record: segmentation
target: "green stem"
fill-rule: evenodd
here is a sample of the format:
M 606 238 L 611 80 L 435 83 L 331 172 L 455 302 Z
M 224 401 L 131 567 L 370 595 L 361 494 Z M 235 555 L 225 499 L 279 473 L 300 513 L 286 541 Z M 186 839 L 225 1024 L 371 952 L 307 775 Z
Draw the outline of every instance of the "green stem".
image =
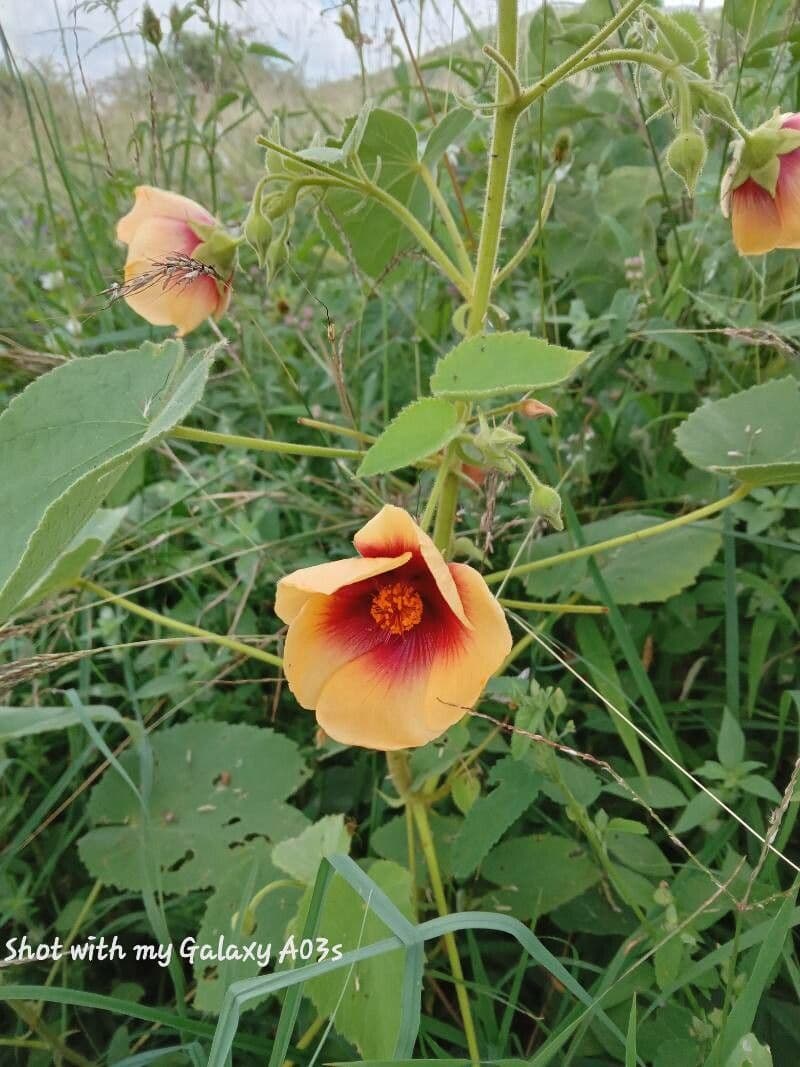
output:
M 609 37 L 643 4 L 646 0 L 628 0 L 612 19 L 571 56 L 538 82 L 524 91 L 519 101 L 520 110 L 524 110 L 539 99 L 556 84 L 573 73 L 584 58 L 590 55 Z
M 599 605 L 576 604 L 545 602 L 535 602 L 503 598 L 499 598 L 498 602 L 504 607 L 514 610 L 546 613 L 565 614 L 607 614 L 608 610 L 605 606 Z
M 411 808 L 429 876 L 435 902 L 439 915 L 444 918 L 449 912 L 433 836 L 428 817 L 427 807 L 424 801 L 410 793 L 407 801 Z M 469 1055 L 473 1065 L 480 1065 L 480 1054 L 460 957 L 454 935 L 448 932 L 443 938 L 453 979 Z
M 551 210 L 556 190 L 556 183 L 550 182 L 546 188 L 538 219 L 518 250 L 506 264 L 496 272 L 491 288 L 497 288 L 511 274 L 527 255 L 538 237 L 544 224 L 547 220 Z M 512 410 L 517 405 L 511 405 Z
M 492 573 L 485 578 L 487 584 L 497 584 L 510 577 L 515 577 L 570 562 L 630 543 L 644 540 L 701 520 L 727 508 L 745 497 L 753 487 L 744 483 L 726 497 L 678 517 L 645 529 L 593 544 L 589 544 L 554 556 L 515 566 L 506 570 Z
M 226 447 L 243 448 L 273 453 L 313 456 L 325 458 L 338 458 L 359 459 L 363 457 L 363 452 L 351 449 L 299 444 L 268 440 L 260 438 L 215 432 L 184 426 L 177 426 L 170 431 L 170 436 L 178 439 Z
M 523 97 L 516 96 L 510 85 L 508 73 L 498 68 L 496 90 L 496 108 L 490 150 L 485 201 L 467 324 L 467 334 L 472 337 L 482 329 L 490 301 L 500 239 L 516 122 L 522 110 L 521 103 Z M 511 69 L 516 73 L 518 18 L 517 0 L 499 0 L 497 52 Z
M 466 300 L 469 292 L 469 284 L 438 243 L 419 220 L 397 199 L 378 185 L 352 177 L 327 165 L 303 157 L 264 137 L 258 137 L 255 142 L 305 167 L 333 179 L 333 183 L 302 179 L 304 185 L 320 185 L 335 184 L 371 197 L 382 204 L 402 222 L 444 274 L 459 290 Z
M 443 461 L 438 468 L 435 479 L 419 524 L 422 530 L 427 532 L 431 523 L 445 483 L 448 477 L 452 475 L 448 462 Z
M 195 626 L 181 622 L 144 607 L 124 597 L 117 595 L 104 587 L 88 579 L 80 578 L 74 584 L 79 588 L 92 593 L 106 601 L 114 603 L 128 611 L 164 628 L 197 638 L 204 642 L 220 646 L 242 655 L 279 667 L 283 666 L 281 658 L 224 635 L 219 635 Z
M 439 492 L 439 498 L 433 535 L 433 539 L 436 546 L 444 555 L 448 554 L 452 538 L 458 502 L 459 480 L 453 468 L 454 458 L 454 453 L 451 446 L 443 461 L 443 466 L 446 470 Z
M 459 267 L 464 277 L 471 282 L 473 275 L 473 267 L 458 226 L 446 200 L 440 189 L 436 179 L 428 166 L 424 163 L 420 163 L 419 172 L 444 225 L 453 247 Z

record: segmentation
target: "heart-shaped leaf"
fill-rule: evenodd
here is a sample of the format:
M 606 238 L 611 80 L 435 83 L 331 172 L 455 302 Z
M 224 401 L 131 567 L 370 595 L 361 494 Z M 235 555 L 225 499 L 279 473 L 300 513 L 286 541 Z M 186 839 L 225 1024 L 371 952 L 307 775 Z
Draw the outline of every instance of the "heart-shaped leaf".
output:
M 134 457 L 159 440 L 184 417 L 202 395 L 210 367 L 210 357 L 200 354 L 185 359 L 182 343 L 171 339 L 159 345 L 147 342 L 138 349 L 73 360 L 38 378 L 11 402 L 0 418 L 0 513 L 3 517 L 3 537 L 0 546 L 0 621 L 8 617 L 28 591 L 39 581 L 90 519 Z
M 567 379 L 588 356 L 588 352 L 561 348 L 523 332 L 503 332 L 493 334 L 479 335 L 461 342 L 438 362 L 431 380 L 431 389 L 435 395 L 471 399 L 526 392 L 551 386 Z

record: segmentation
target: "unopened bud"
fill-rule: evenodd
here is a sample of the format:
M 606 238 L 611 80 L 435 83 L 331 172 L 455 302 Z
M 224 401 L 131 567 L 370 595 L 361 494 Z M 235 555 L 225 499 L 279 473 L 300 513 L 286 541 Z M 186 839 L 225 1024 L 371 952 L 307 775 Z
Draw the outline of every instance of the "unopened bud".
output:
M 669 166 L 685 183 L 689 195 L 693 195 L 696 184 L 705 163 L 707 152 L 706 142 L 702 134 L 696 127 L 680 131 L 668 149 L 666 159 Z
M 562 129 L 558 133 L 554 142 L 552 152 L 552 162 L 557 165 L 561 165 L 569 161 L 572 150 L 572 132 L 568 129 Z
M 149 4 L 145 4 L 142 13 L 140 28 L 141 35 L 143 39 L 157 48 L 160 46 L 163 35 L 159 18 Z
M 259 264 L 263 268 L 273 233 L 273 227 L 269 219 L 257 211 L 251 208 L 243 227 L 244 238 L 256 254 Z
M 520 404 L 518 409 L 520 414 L 525 418 L 534 419 L 547 415 L 555 417 L 557 413 L 552 407 L 536 399 L 529 399 L 524 401 Z
M 562 505 L 560 495 L 554 488 L 540 483 L 532 491 L 529 498 L 529 504 L 534 517 L 541 517 L 548 521 L 555 530 L 560 531 L 564 528 L 561 513 Z

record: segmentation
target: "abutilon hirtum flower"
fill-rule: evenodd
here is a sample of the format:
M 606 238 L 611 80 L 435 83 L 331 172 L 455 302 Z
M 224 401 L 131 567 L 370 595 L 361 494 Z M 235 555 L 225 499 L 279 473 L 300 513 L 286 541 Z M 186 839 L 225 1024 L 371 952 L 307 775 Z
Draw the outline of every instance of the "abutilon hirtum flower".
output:
M 132 309 L 153 325 L 171 325 L 176 327 L 178 337 L 187 334 L 209 317 L 219 319 L 226 311 L 230 300 L 231 282 L 236 256 L 236 241 L 225 234 L 217 221 L 206 209 L 187 197 L 150 186 L 138 186 L 133 209 L 117 222 L 117 238 L 129 245 L 123 284 L 105 291 L 114 298 L 123 298 Z
M 800 114 L 786 114 L 775 116 L 751 134 L 749 140 L 738 143 L 733 162 L 724 179 L 722 189 L 722 214 L 731 217 L 733 241 L 741 255 L 757 255 L 779 249 L 800 248 Z
M 512 647 L 511 635 L 502 610 L 480 574 L 468 565 L 447 563 L 431 539 L 403 509 L 386 504 L 353 538 L 359 556 L 301 569 L 279 580 L 274 611 L 289 626 L 284 649 L 284 669 L 291 690 L 302 707 L 315 710 L 318 723 L 329 736 L 342 743 L 385 751 L 424 745 L 456 723 L 479 697 L 489 677 L 499 668 Z

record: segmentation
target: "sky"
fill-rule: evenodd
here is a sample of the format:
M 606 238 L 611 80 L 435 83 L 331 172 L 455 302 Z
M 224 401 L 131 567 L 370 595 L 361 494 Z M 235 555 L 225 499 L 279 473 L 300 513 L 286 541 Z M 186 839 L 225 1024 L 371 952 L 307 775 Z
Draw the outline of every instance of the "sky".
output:
M 64 48 L 74 66 L 76 39 L 86 75 L 93 81 L 112 74 L 119 65 L 126 63 L 126 46 L 137 60 L 145 47 L 137 31 L 144 0 L 85 0 L 76 7 L 75 0 L 0 0 L 0 19 L 17 57 L 35 62 L 47 59 L 65 64 Z M 311 85 L 357 73 L 357 61 L 353 49 L 336 25 L 340 0 L 211 0 L 220 3 L 223 20 L 248 32 L 252 39 L 271 45 L 290 55 Z M 479 26 L 490 25 L 494 18 L 496 0 L 397 0 L 398 7 L 416 47 L 421 6 L 424 12 L 422 51 L 463 35 L 467 29 L 460 8 Z M 382 69 L 391 59 L 385 40 L 386 30 L 397 25 L 390 0 L 361 0 L 362 32 L 374 39 L 366 54 L 369 70 Z M 149 0 L 153 9 L 160 15 L 167 13 L 173 0 Z M 522 13 L 536 8 L 540 0 L 519 0 Z M 111 4 L 117 8 L 120 28 L 116 28 L 107 8 Z M 202 29 L 196 17 L 186 27 Z

